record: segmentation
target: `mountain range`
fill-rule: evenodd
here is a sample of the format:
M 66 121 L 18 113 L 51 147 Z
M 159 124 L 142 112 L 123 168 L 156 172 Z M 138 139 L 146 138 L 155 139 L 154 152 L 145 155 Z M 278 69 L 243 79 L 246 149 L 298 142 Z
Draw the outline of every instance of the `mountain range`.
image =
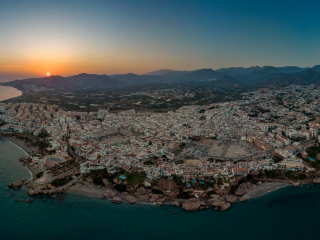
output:
M 208 82 L 207 86 L 219 84 L 241 88 L 253 88 L 272 87 L 276 88 L 283 87 L 293 84 L 299 85 L 320 84 L 320 64 L 310 68 L 302 68 L 294 66 L 278 67 L 268 66 L 260 67 L 258 66 L 246 68 L 239 67 L 223 68 L 217 70 L 207 69 L 203 69 L 192 71 L 179 71 L 164 69 L 141 75 L 131 73 L 115 75 L 106 75 L 88 74 L 84 73 L 77 75 L 66 77 L 58 76 L 54 76 L 39 78 L 32 78 L 0 83 L 0 85 L 11 86 L 23 90 L 25 85 L 35 85 L 39 87 L 64 91 L 87 89 L 110 89 L 130 86 L 141 85 L 156 83 L 203 82 Z

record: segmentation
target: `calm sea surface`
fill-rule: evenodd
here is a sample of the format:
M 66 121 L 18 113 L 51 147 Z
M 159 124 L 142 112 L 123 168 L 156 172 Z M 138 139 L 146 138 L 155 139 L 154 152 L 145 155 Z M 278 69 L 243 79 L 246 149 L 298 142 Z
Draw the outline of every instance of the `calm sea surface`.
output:
M 8 99 L 17 97 L 22 95 L 22 92 L 19 90 L 15 88 L 6 86 L 0 86 L 0 101 L 2 101 Z
M 90 240 L 101 239 L 144 239 L 148 240 L 167 239 L 234 239 L 238 240 L 245 239 L 282 239 L 320 239 L 320 186 L 305 187 L 299 190 L 292 187 L 284 188 L 247 202 L 233 204 L 230 210 L 223 212 L 216 212 L 211 209 L 192 213 L 188 213 L 178 208 L 169 206 L 131 205 L 124 203 L 117 205 L 105 200 L 73 194 L 68 194 L 63 201 L 48 199 L 44 201 L 39 199 L 29 203 L 22 202 L 28 198 L 26 194 L 28 190 L 24 187 L 19 191 L 15 191 L 8 188 L 8 184 L 21 178 L 30 178 L 30 173 L 20 163 L 18 159 L 25 156 L 24 152 L 11 143 L 0 138 L 0 240 L 47 239 L 64 239 L 73 240 L 86 239 Z M 175 210 L 177 214 L 171 215 L 170 210 Z

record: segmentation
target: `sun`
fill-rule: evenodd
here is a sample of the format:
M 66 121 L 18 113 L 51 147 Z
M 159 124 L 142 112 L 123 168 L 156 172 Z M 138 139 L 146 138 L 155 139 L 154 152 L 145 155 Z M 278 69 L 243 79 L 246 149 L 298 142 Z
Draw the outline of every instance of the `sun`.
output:
M 48 73 L 47 71 L 46 76 L 50 76 L 51 75 L 49 71 Z

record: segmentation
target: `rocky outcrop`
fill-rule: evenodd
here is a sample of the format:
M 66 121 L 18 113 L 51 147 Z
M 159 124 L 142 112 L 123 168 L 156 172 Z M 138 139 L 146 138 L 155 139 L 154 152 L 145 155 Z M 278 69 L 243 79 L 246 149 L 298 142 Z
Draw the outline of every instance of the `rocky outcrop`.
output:
M 134 192 L 136 188 L 135 187 L 131 185 L 127 185 L 126 190 L 128 193 L 133 193 Z
M 169 203 L 170 205 L 179 207 L 180 205 L 181 204 L 177 201 L 174 201 Z
M 141 195 L 139 196 L 141 200 L 145 201 L 149 201 L 150 197 L 147 195 Z
M 250 199 L 251 197 L 247 194 L 243 195 L 240 199 L 240 202 L 242 202 Z
M 113 196 L 112 202 L 118 204 L 122 203 L 122 199 L 116 196 L 114 198 Z
M 209 206 L 209 205 L 204 202 L 200 202 L 200 205 L 199 210 L 203 210 L 211 208 Z
M 11 188 L 14 188 L 16 190 L 20 188 L 25 182 L 27 180 L 24 179 L 20 179 L 22 180 L 19 180 L 13 183 L 9 184 L 10 189 Z
M 164 202 L 157 201 L 156 204 L 161 206 L 163 203 Z
M 37 195 L 38 193 L 38 192 L 32 189 L 31 188 L 27 194 L 28 196 Z
M 320 178 L 317 178 L 313 180 L 313 183 L 320 183 Z
M 139 189 L 138 187 L 134 193 L 134 195 L 144 201 L 149 201 L 150 198 L 149 193 L 150 192 L 152 191 L 150 190 L 148 190 L 143 187 L 139 187 Z
M 159 194 L 151 194 L 150 197 L 156 200 L 161 197 Z
M 190 199 L 184 202 L 182 206 L 183 209 L 190 212 L 191 211 L 196 211 L 200 208 L 201 204 L 201 203 L 198 199 L 192 198 L 194 199 Z
M 227 203 L 225 201 L 221 201 L 217 200 L 211 203 L 213 204 L 210 205 L 217 207 L 221 207 L 223 205 Z
M 253 189 L 253 188 L 255 185 L 249 182 L 244 183 L 240 184 L 236 191 L 235 190 L 235 195 L 240 196 L 245 195 L 249 190 Z
M 105 178 L 102 179 L 102 180 L 105 185 L 105 186 L 110 187 L 112 187 L 112 184 Z
M 125 199 L 128 203 L 129 202 L 133 204 L 137 202 L 137 200 L 134 196 L 128 195 L 126 195 Z
M 108 188 L 108 192 L 110 193 L 112 197 L 116 196 L 118 193 L 118 191 L 117 190 L 112 188 Z
M 163 198 L 159 198 L 158 200 L 157 198 L 157 202 L 163 202 L 167 199 Z
M 137 189 L 134 194 L 136 196 L 143 195 L 147 194 L 147 190 L 143 187 L 141 187 Z
M 52 195 L 52 196 L 50 197 L 54 199 L 58 197 L 56 195 Z
M 236 178 L 235 179 L 235 180 L 231 182 L 231 186 L 237 186 L 242 179 L 244 179 L 244 176 L 240 176 Z
M 236 196 L 232 195 L 228 195 L 224 196 L 225 201 L 233 203 L 237 201 L 238 198 Z
M 211 198 L 207 200 L 207 204 L 210 205 L 212 205 L 213 202 L 220 201 L 224 201 L 224 199 L 219 195 L 217 194 L 213 194 L 209 196 L 211 197 Z
M 292 182 L 292 184 L 291 182 L 292 186 L 299 186 L 300 184 L 300 182 Z
M 231 205 L 229 204 L 231 203 L 226 203 L 220 207 L 221 211 L 225 211 L 229 209 Z

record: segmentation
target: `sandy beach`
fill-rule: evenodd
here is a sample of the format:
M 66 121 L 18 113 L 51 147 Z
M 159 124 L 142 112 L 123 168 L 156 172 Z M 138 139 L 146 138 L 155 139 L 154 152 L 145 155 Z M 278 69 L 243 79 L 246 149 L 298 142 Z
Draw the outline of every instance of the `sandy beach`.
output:
M 25 142 L 14 137 L 6 136 L 0 136 L 2 138 L 8 141 L 9 141 L 17 146 L 25 152 L 28 156 L 32 155 L 32 151 L 29 146 Z
M 277 189 L 288 186 L 290 184 L 283 182 L 272 182 L 270 183 L 263 183 L 257 184 L 257 187 L 249 191 L 247 194 L 252 197 L 252 198 L 261 196 Z
M 69 189 L 68 188 L 68 192 L 85 195 L 88 196 L 97 197 L 101 198 L 104 195 L 109 195 L 107 189 L 105 188 L 100 188 L 96 186 L 92 186 L 87 184 L 83 185 L 82 183 L 76 183 L 78 184 L 74 185 Z

